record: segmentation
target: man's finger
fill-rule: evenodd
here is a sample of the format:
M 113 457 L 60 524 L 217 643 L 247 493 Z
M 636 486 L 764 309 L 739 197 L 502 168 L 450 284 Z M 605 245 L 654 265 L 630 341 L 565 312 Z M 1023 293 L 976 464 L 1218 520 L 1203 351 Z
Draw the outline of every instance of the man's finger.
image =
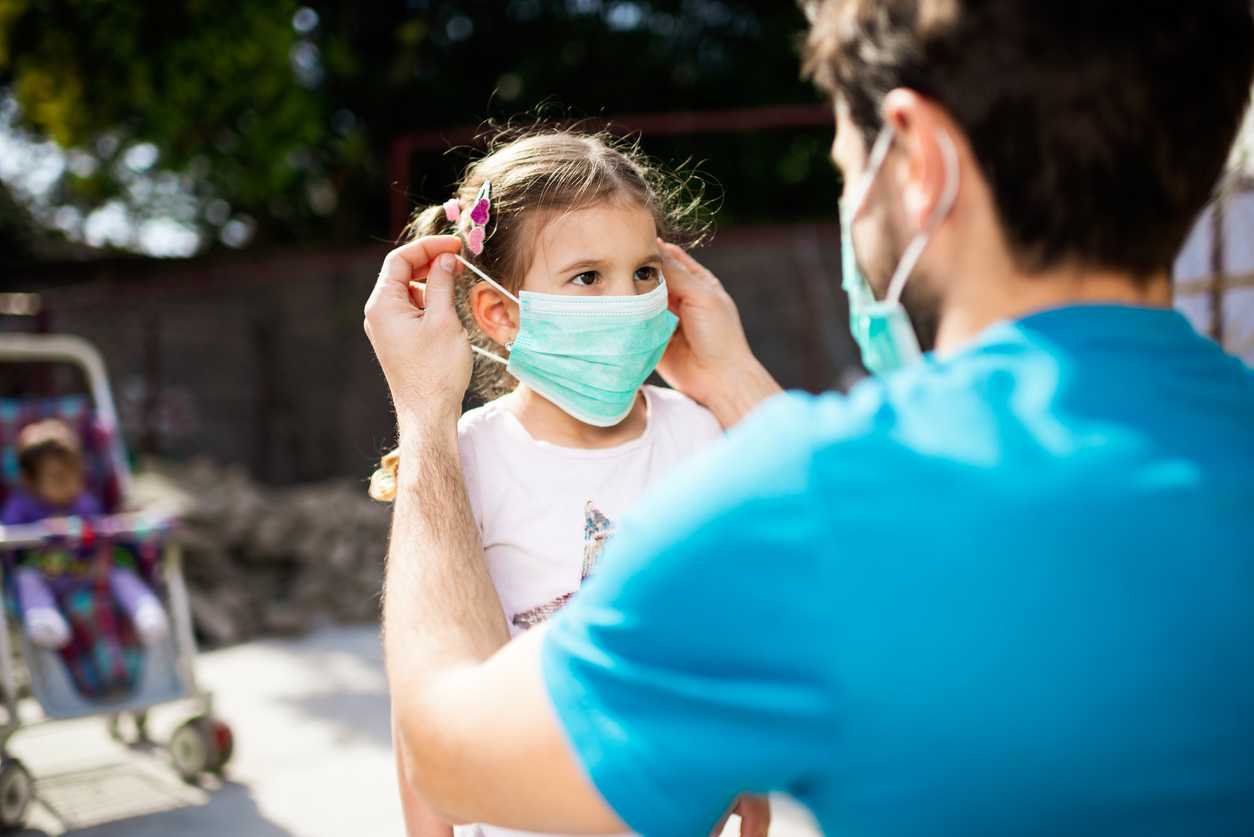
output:
M 770 804 L 768 798 L 757 796 L 746 796 L 741 799 L 736 811 L 741 816 L 740 837 L 768 837 L 771 818 Z
M 427 312 L 435 315 L 452 314 L 454 303 L 454 287 L 455 279 L 454 272 L 458 263 L 450 253 L 444 253 L 437 257 L 429 269 L 425 285 L 425 307 Z
M 672 251 L 677 249 L 673 245 L 662 244 L 663 252 L 663 268 L 668 288 L 672 299 L 683 296 L 692 286 L 693 276 L 686 264 L 675 256 Z
M 697 278 L 712 278 L 712 274 L 685 250 L 677 245 L 662 241 L 664 259 L 669 259 L 677 263 L 685 270 Z
M 411 281 L 409 285 L 411 301 L 420 310 L 426 308 L 425 296 L 426 286 L 424 282 Z
M 668 286 L 672 288 L 676 296 L 683 297 L 699 290 L 718 284 L 711 273 L 688 255 L 682 248 L 662 241 L 664 263 L 664 267 L 679 268 L 675 270 L 669 270 L 666 274 Z
M 427 270 L 429 266 L 440 254 L 458 252 L 461 248 L 461 240 L 456 235 L 425 236 L 394 249 L 385 258 L 378 280 L 380 287 L 394 288 L 396 293 L 404 293 L 409 282 Z

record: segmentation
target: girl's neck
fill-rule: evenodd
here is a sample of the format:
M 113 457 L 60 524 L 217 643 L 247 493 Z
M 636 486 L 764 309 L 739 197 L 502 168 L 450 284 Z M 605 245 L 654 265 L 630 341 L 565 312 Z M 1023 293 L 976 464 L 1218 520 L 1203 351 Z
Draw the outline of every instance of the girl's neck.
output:
M 631 411 L 623 421 L 613 427 L 598 427 L 581 422 L 568 414 L 524 384 L 519 384 L 517 388 L 503 399 L 505 406 L 515 415 L 532 438 L 562 447 L 589 449 L 611 448 L 632 441 L 643 435 L 647 425 L 647 406 L 643 392 L 638 392 Z

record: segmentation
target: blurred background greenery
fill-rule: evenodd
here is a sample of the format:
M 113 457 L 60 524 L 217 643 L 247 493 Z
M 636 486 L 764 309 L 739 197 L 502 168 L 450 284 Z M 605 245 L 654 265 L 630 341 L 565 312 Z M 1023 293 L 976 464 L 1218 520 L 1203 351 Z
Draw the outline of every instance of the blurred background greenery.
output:
M 441 201 L 473 150 L 475 130 L 491 118 L 608 119 L 629 133 L 634 114 L 672 114 L 793 105 L 810 108 L 785 131 L 749 114 L 736 130 L 643 132 L 644 149 L 667 163 L 697 166 L 720 201 L 719 224 L 834 218 L 836 176 L 826 156 L 832 133 L 817 94 L 799 75 L 798 43 L 805 21 L 795 4 L 721 0 L 411 0 L 363 4 L 346 0 L 218 2 L 214 0 L 0 0 L 0 246 L 10 263 L 67 256 L 86 246 L 172 257 L 261 244 L 346 243 L 392 238 L 397 193 L 413 204 Z

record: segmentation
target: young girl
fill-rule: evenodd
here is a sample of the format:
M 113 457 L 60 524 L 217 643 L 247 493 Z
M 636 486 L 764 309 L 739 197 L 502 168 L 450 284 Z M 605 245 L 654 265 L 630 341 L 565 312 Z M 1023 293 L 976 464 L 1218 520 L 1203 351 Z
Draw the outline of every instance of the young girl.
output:
M 487 565 L 513 636 L 541 623 L 571 599 L 591 572 L 616 524 L 651 484 L 722 432 L 712 413 L 675 391 L 643 384 L 659 361 L 677 324 L 668 307 L 660 239 L 692 245 L 703 235 L 699 200 L 685 199 L 685 184 L 652 168 L 637 153 L 606 138 L 571 132 L 548 132 L 508 141 L 471 166 L 451 201 L 420 211 L 406 232 L 410 239 L 453 231 L 465 239 L 464 270 L 457 294 L 459 311 L 478 355 L 471 387 L 488 403 L 465 414 L 459 422 L 460 454 L 470 503 L 481 533 Z M 389 453 L 372 482 L 373 497 L 392 499 L 397 457 Z M 407 811 L 411 837 L 451 834 L 453 830 L 421 812 Z M 457 827 L 456 834 L 483 837 L 515 833 L 485 825 Z

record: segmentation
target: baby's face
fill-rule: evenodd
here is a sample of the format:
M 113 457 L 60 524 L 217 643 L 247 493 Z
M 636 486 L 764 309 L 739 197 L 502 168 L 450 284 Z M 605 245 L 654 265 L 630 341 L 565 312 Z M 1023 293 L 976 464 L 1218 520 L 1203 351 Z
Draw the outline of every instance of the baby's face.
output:
M 646 293 L 657 288 L 661 278 L 662 261 L 653 215 L 643 207 L 629 202 L 611 202 L 556 215 L 541 229 L 532 263 L 523 280 L 522 289 L 541 293 L 604 296 L 628 296 Z
M 31 485 L 32 491 L 38 498 L 51 505 L 62 507 L 70 505 L 84 490 L 84 481 L 82 471 L 78 462 L 70 458 L 62 456 L 48 456 L 40 463 L 38 471 Z

